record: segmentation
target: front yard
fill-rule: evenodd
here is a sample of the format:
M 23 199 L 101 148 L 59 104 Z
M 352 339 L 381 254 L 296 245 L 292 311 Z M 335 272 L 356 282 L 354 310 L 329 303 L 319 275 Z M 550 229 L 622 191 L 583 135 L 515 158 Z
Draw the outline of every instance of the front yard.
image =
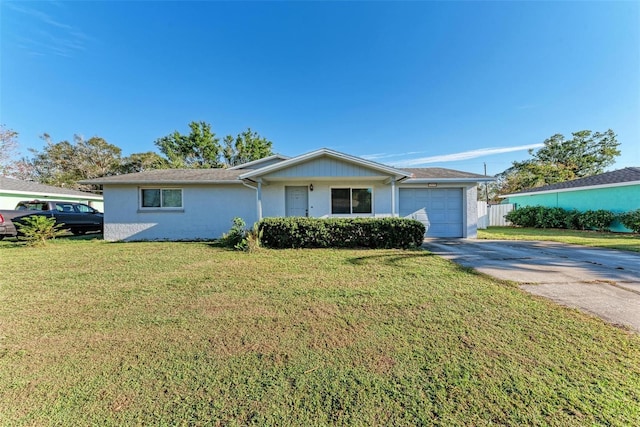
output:
M 517 227 L 490 227 L 485 230 L 478 230 L 478 239 L 485 239 L 508 240 L 529 240 L 552 241 L 564 243 L 629 251 L 640 252 L 640 235 L 629 233 L 620 233 L 572 230 L 562 229 L 525 228 Z
M 640 425 L 640 337 L 587 316 L 529 295 L 512 286 L 473 273 L 423 251 L 375 250 L 264 250 L 254 254 L 230 252 L 205 243 L 110 243 L 88 239 L 61 239 L 45 248 L 23 248 L 11 242 L 0 242 L 0 421 L 6 425 L 336 425 L 482 425 L 486 424 L 591 425 Z

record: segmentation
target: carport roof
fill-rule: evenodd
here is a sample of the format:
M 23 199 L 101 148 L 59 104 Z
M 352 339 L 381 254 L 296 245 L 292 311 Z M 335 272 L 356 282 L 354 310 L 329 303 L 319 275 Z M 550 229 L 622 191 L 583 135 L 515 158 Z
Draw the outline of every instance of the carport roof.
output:
M 238 177 L 247 170 L 212 168 L 209 169 L 161 169 L 151 170 L 135 173 L 105 177 L 81 181 L 84 184 L 182 184 L 213 183 L 241 183 Z
M 6 193 L 36 195 L 42 194 L 64 196 L 88 199 L 102 199 L 101 195 L 80 191 L 73 189 L 64 188 L 47 185 L 31 181 L 28 181 L 5 177 L 0 177 L 0 192 Z

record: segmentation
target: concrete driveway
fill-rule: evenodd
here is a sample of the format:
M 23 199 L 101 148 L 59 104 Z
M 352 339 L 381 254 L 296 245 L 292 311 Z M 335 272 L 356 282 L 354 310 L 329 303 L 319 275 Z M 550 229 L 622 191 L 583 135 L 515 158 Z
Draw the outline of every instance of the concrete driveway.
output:
M 563 305 L 580 309 L 595 315 L 613 324 L 625 326 L 640 333 L 640 253 L 635 253 L 563 244 L 554 242 L 524 241 L 444 239 L 426 239 L 424 247 L 435 254 L 494 277 L 521 283 L 521 288 L 531 293 L 549 298 Z

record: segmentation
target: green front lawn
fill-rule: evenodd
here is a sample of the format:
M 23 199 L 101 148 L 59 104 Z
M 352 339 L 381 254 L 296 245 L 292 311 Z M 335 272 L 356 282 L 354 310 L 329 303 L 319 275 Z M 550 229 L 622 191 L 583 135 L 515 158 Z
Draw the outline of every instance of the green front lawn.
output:
M 478 239 L 485 239 L 510 240 L 530 240 L 553 241 L 572 244 L 640 252 L 640 235 L 628 233 L 606 233 L 591 231 L 584 231 L 557 229 L 524 228 L 512 227 L 490 227 L 485 230 L 478 230 Z
M 424 251 L 375 250 L 266 250 L 253 254 L 226 251 L 206 243 L 108 243 L 91 239 L 62 239 L 44 248 L 30 248 L 0 241 L 0 425 L 489 425 L 640 425 L 640 337 L 573 310 L 566 309 L 520 291 L 517 287 L 478 275 Z

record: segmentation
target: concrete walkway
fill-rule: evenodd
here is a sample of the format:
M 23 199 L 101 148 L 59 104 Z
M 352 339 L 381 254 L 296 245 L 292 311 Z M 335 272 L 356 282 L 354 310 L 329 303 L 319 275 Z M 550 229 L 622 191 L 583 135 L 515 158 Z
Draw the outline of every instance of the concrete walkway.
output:
M 497 278 L 521 283 L 521 288 L 530 293 L 546 297 L 566 306 L 577 308 L 595 315 L 613 324 L 625 326 L 640 333 L 640 253 L 627 252 L 564 244 L 554 242 L 524 241 L 445 239 L 426 239 L 424 246 L 427 250 L 462 265 Z

